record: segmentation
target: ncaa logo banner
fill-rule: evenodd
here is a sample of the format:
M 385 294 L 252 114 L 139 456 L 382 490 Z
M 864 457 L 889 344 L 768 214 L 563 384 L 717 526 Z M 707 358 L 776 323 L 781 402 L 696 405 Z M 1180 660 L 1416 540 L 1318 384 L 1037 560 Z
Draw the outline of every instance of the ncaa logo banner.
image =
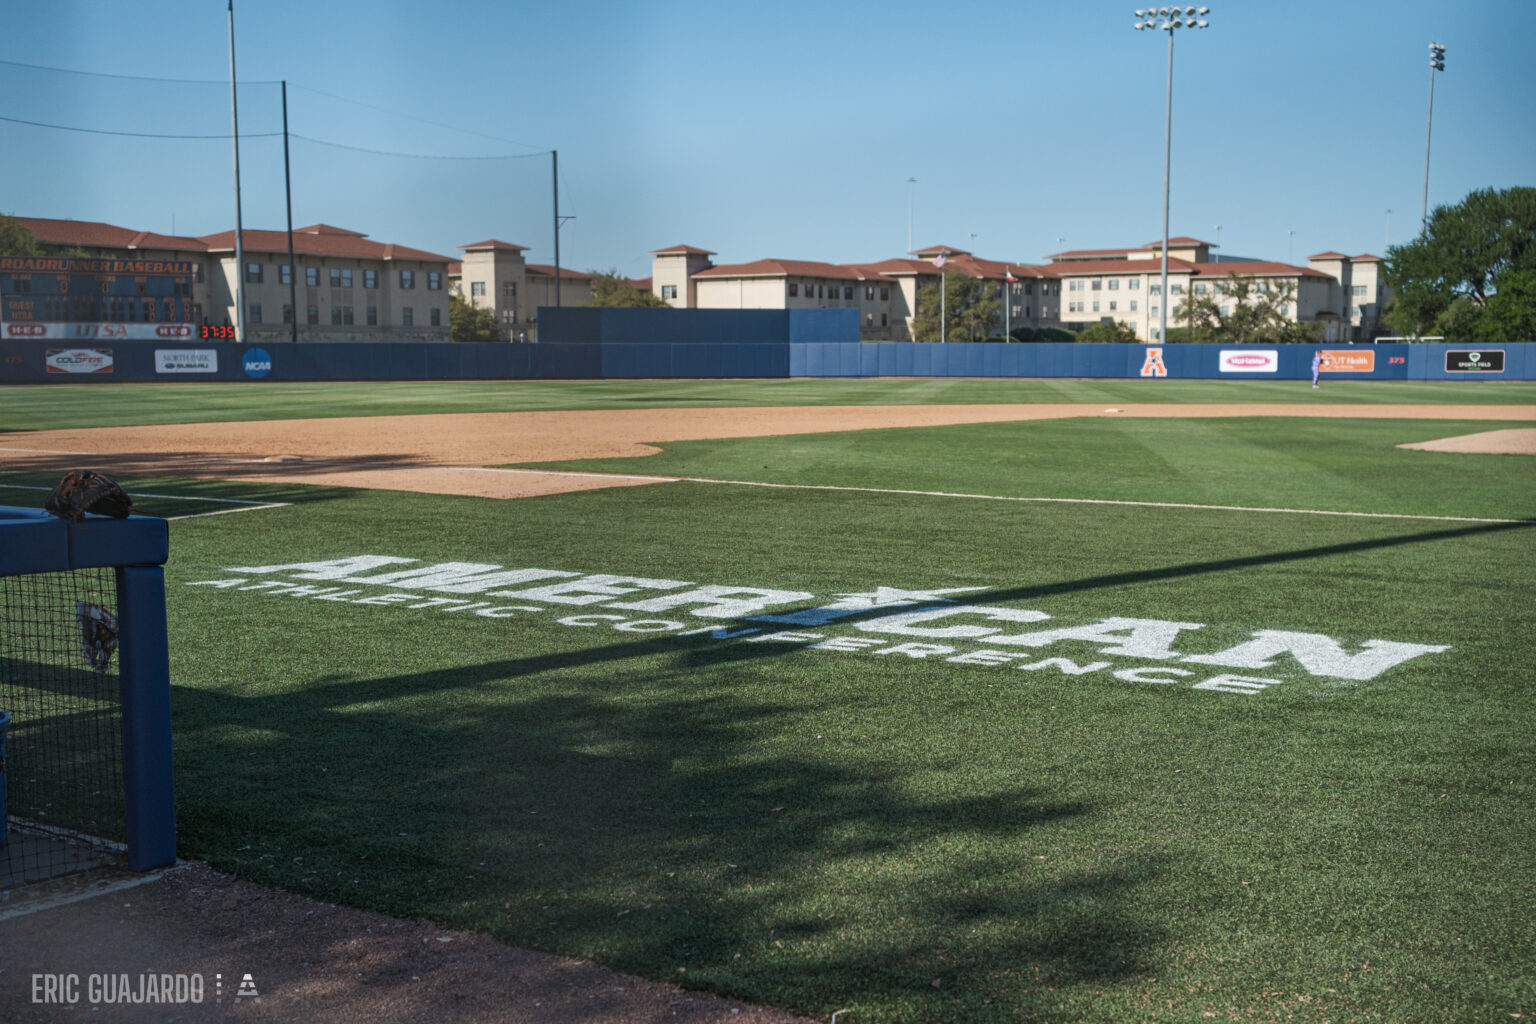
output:
M 1219 372 L 1224 373 L 1277 373 L 1279 365 L 1279 354 L 1277 350 L 1221 350 L 1219 354 Z
M 272 370 L 272 358 L 266 350 L 261 348 L 252 348 L 246 350 L 242 358 L 242 369 L 247 376 L 257 379 L 267 376 Z

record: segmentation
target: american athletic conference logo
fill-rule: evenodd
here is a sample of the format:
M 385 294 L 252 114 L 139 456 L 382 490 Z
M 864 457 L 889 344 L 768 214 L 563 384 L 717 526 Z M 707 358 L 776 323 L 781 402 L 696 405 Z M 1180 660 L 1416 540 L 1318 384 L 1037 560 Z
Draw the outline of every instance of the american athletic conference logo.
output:
M 244 354 L 242 360 L 242 368 L 247 376 L 258 379 L 266 376 L 272 369 L 272 360 L 270 354 L 263 348 L 250 348 Z

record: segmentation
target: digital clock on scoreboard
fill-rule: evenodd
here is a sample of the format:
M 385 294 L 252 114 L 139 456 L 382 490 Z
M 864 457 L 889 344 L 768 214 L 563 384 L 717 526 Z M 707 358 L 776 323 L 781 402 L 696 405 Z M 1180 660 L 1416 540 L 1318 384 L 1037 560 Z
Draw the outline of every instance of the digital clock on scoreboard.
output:
M 201 325 L 200 330 L 200 339 L 205 340 L 235 340 L 235 328 L 231 325 Z

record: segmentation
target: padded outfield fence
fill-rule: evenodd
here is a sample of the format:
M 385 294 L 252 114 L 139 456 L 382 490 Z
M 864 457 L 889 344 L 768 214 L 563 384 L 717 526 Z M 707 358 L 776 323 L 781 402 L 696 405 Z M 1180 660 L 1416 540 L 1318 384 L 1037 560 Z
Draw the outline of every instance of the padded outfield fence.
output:
M 1536 380 L 1536 343 L 1501 344 L 1478 347 L 1438 344 L 1333 344 L 1225 346 L 1197 344 L 954 343 L 948 344 L 754 340 L 750 333 L 735 341 L 675 340 L 542 341 L 538 343 L 305 342 L 251 344 L 117 341 L 45 342 L 0 341 L 0 383 L 107 383 L 111 382 L 457 380 L 772 379 L 807 377 L 942 377 L 1111 379 L 1306 380 L 1316 351 L 1331 361 L 1323 380 Z
M 74 524 L 36 509 L 0 506 L 0 712 L 10 716 L 0 762 L 5 827 L 0 844 L 0 892 L 101 867 L 124 867 L 138 872 L 172 864 L 176 858 L 167 638 L 163 566 L 169 552 L 166 521 L 138 515 L 122 520 L 91 515 Z

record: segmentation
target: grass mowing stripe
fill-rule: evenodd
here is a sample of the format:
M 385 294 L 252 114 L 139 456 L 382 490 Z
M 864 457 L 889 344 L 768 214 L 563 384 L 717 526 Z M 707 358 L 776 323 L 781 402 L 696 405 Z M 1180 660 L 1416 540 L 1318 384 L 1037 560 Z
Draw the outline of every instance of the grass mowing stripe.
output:
M 264 507 L 276 507 L 269 503 L 264 503 L 257 500 L 220 498 L 197 495 L 179 495 L 163 494 L 134 490 L 128 492 L 131 497 L 143 497 L 170 500 L 183 500 L 216 503 L 250 505 L 260 505 Z M 51 491 L 52 487 L 36 485 L 4 484 L 0 482 L 0 488 L 11 489 Z
M 696 483 L 789 489 L 856 492 L 999 501 L 1128 506 L 1324 516 L 1495 523 L 1536 523 L 1536 519 L 1511 519 L 1303 509 L 1101 499 L 1008 496 L 902 489 L 729 480 L 695 477 L 673 478 L 656 477 L 648 479 L 665 480 L 682 480 Z M 568 474 L 573 475 L 603 475 L 599 474 Z

